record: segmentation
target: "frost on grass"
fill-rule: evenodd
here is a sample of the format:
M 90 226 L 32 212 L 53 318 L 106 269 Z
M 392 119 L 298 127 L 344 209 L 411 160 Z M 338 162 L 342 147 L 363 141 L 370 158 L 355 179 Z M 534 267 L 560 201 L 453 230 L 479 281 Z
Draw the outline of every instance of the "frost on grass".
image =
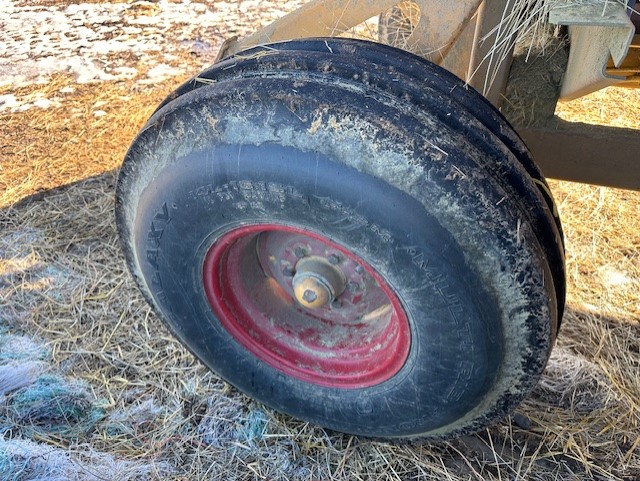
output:
M 54 375 L 42 375 L 32 384 L 16 391 L 8 396 L 4 403 L 0 408 L 0 433 L 19 433 L 32 439 L 46 439 L 53 436 L 75 439 L 87 434 L 103 416 L 104 412 L 97 402 L 85 383 L 77 380 L 70 380 Z
M 50 299 L 59 302 L 66 302 L 73 294 L 74 289 L 80 285 L 80 281 L 69 268 L 61 263 L 45 259 L 39 252 L 38 246 L 46 242 L 44 231 L 33 228 L 0 231 L 0 297 L 3 301 L 0 305 L 0 326 L 9 326 L 29 315 L 30 310 L 36 308 Z
M 30 385 L 47 369 L 44 361 L 48 356 L 48 352 L 44 346 L 27 337 L 12 335 L 5 332 L 0 321 L 0 412 L 7 394 Z M 0 419 L 0 426 L 4 422 Z
M 48 371 L 47 363 L 50 359 L 50 354 L 44 345 L 28 337 L 9 334 L 0 326 L 0 437 L 26 436 L 31 438 L 46 439 L 53 437 L 75 439 L 89 432 L 103 416 L 103 411 L 87 383 L 64 377 Z
M 12 335 L 0 330 L 0 479 L 16 481 L 69 481 L 76 480 L 88 481 L 109 479 L 128 480 L 158 479 L 174 472 L 174 468 L 167 462 L 119 460 L 115 455 L 99 452 L 88 446 L 77 446 L 89 439 L 99 423 L 103 420 L 106 412 L 104 400 L 96 399 L 91 386 L 87 382 L 59 375 L 44 361 L 50 361 L 50 354 L 43 345 L 28 337 Z M 149 422 L 153 426 L 160 409 L 151 403 L 144 403 L 139 408 L 112 412 L 109 421 L 127 432 L 137 434 L 136 427 L 145 422 Z M 62 449 L 52 446 L 62 442 L 76 448 Z
M 223 447 L 235 444 L 242 444 L 246 447 L 254 447 L 268 435 L 270 421 L 266 413 L 257 406 L 247 406 L 245 400 L 227 396 L 212 396 L 202 402 L 201 407 L 203 412 L 199 418 L 196 429 L 197 435 L 202 442 L 212 447 Z
M 102 481 L 106 480 L 129 481 L 142 481 L 159 479 L 173 473 L 173 468 L 165 462 L 150 462 L 123 460 L 109 454 L 97 452 L 86 446 L 76 451 L 40 444 L 27 440 L 0 440 L 0 479 L 18 481 Z
M 9 334 L 4 331 L 0 322 L 0 365 L 8 364 L 12 362 L 28 361 L 44 361 L 49 358 L 49 353 L 44 345 L 29 337 Z
M 116 404 L 105 407 L 105 415 L 86 436 L 62 448 L 34 441 L 16 427 L 0 437 L 0 480 L 36 480 L 257 479 L 288 480 L 328 479 L 521 480 L 640 480 L 638 352 L 637 236 L 637 197 L 607 189 L 608 201 L 597 205 L 589 199 L 598 188 L 553 184 L 554 194 L 566 192 L 564 220 L 573 253 L 568 262 L 573 276 L 574 305 L 592 305 L 604 312 L 614 309 L 620 318 L 608 324 L 594 314 L 588 324 L 572 315 L 565 319 L 560 341 L 571 348 L 554 356 L 539 387 L 522 408 L 531 426 L 506 420 L 470 440 L 442 447 L 389 445 L 337 434 L 276 414 L 216 382 L 201 389 L 194 400 L 180 390 L 181 383 L 203 383 L 210 379 L 160 326 L 160 322 L 143 307 L 134 286 L 123 273 L 112 224 L 112 182 L 108 176 L 65 189 L 65 194 L 2 212 L 16 220 L 9 224 L 0 217 L 0 324 L 16 325 L 14 332 L 45 337 L 47 345 L 26 336 L 11 336 L 0 330 L 0 365 L 5 367 L 5 398 L 0 401 L 4 410 L 19 392 L 24 393 L 43 374 L 58 376 L 57 386 L 73 384 L 54 369 L 57 364 L 92 381 L 83 387 L 96 407 L 106 390 L 114 393 Z M 205 2 L 205 8 L 223 8 L 232 18 L 220 36 L 231 37 L 229 29 L 249 30 L 240 18 L 267 24 L 292 2 Z M 35 47 L 56 49 L 49 65 L 69 66 L 64 57 L 90 55 L 99 47 L 63 51 L 51 35 L 31 42 Z M 20 4 L 16 1 L 0 0 L 0 17 L 3 24 L 0 53 L 30 33 L 3 28 L 13 21 L 3 8 Z M 93 143 L 90 151 L 74 148 L 72 161 L 80 165 L 95 162 L 99 155 L 113 155 L 114 143 Z M 26 136 L 9 153 L 29 152 L 27 161 L 48 162 L 52 159 Z M 63 102 L 90 111 L 96 98 L 87 101 L 68 95 L 88 87 L 67 87 L 58 91 Z M 595 269 L 599 257 L 608 252 L 627 263 L 609 263 L 626 277 Z M 218 34 L 214 28 L 198 47 L 200 61 L 217 49 Z M 154 28 L 150 19 L 146 25 L 131 25 L 127 35 L 139 36 L 141 43 Z M 11 54 L 13 65 L 0 63 L 0 77 L 10 69 L 29 66 L 27 58 Z M 147 71 L 115 70 L 101 60 L 94 65 L 107 73 L 145 76 Z M 137 2 L 138 17 L 172 2 Z M 82 141 L 99 139 L 102 134 L 89 122 Z M 153 61 L 176 66 L 160 52 L 139 50 L 139 55 L 159 56 Z M 74 11 L 109 8 L 108 4 L 85 4 Z M 134 91 L 131 106 L 141 109 L 147 106 Z M 169 48 L 177 48 L 171 35 L 161 40 Z M 122 130 L 109 131 L 110 138 L 123 139 Z M 64 146 L 67 139 L 53 134 L 52 140 Z M 89 63 L 80 63 L 89 77 L 93 71 Z M 80 278 L 83 288 L 68 293 Z M 605 292 L 597 282 L 601 279 L 611 288 Z M 199 42 L 185 37 L 183 47 Z M 47 368 L 42 373 L 29 371 L 34 366 Z M 45 32 L 55 27 L 50 23 L 41 23 Z M 5 97 L 5 105 L 23 100 Z M 55 11 L 62 6 L 32 8 Z M 597 112 L 607 111 L 598 99 Z M 85 26 L 99 32 L 102 26 Z
M 4 395 L 8 393 L 29 385 L 33 383 L 44 369 L 43 363 L 31 362 L 24 362 L 26 363 L 14 364 L 0 365 L 0 405 L 4 399 Z
M 46 369 L 44 361 L 48 355 L 48 353 L 44 346 L 27 337 L 7 334 L 0 323 L 0 410 L 4 402 L 7 394 L 32 384 Z
M 545 373 L 534 392 L 534 398 L 544 399 L 546 403 L 579 413 L 587 413 L 606 408 L 609 404 L 622 401 L 616 399 L 615 389 L 600 366 L 571 352 L 567 348 L 556 347 L 547 365 Z
M 207 396 L 195 396 L 188 402 L 190 415 L 188 419 L 193 426 L 191 431 L 182 433 L 186 439 L 192 439 L 205 450 L 215 452 L 216 461 L 212 467 L 211 473 L 224 474 L 227 480 L 246 479 L 245 466 L 250 465 L 257 479 L 283 480 L 300 479 L 327 479 L 331 477 L 328 467 L 314 459 L 310 450 L 304 450 L 302 443 L 291 440 L 292 432 L 262 406 L 254 402 L 248 402 L 247 398 L 217 382 Z M 320 434 L 312 438 L 318 445 L 322 444 Z M 197 457 L 198 451 L 189 455 Z M 295 434 L 300 434 L 302 430 L 297 430 Z

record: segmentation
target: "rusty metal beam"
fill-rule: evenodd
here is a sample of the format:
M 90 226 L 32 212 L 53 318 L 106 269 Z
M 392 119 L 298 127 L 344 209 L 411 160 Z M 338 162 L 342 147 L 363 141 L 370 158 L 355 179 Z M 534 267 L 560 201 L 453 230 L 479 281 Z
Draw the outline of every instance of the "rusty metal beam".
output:
M 468 22 L 440 64 L 439 65 L 453 73 L 465 82 L 469 82 L 471 73 L 473 47 L 476 35 L 479 12 L 477 12 Z
M 517 130 L 531 151 L 534 159 L 547 177 L 632 190 L 640 190 L 640 130 L 610 127 L 568 122 L 556 118 L 548 126 L 522 128 Z
M 415 29 L 409 37 L 407 43 L 413 46 L 426 58 L 440 64 L 452 47 L 455 41 L 463 32 L 470 20 L 475 14 L 483 0 L 458 0 L 454 2 L 447 0 L 413 0 L 420 6 L 421 14 L 420 19 Z
M 503 100 L 503 96 L 511 65 L 517 32 L 504 32 L 500 27 L 502 20 L 510 15 L 515 7 L 515 2 L 508 0 L 485 0 L 478 10 L 477 17 L 477 25 L 469 69 L 468 78 L 469 83 L 486 97 L 490 102 L 499 107 Z M 503 46 L 498 49 L 494 46 L 498 43 Z
M 300 38 L 337 36 L 401 2 L 401 0 L 312 0 L 306 4 L 247 37 L 240 40 L 234 38 L 226 41 L 218 57 L 220 59 L 253 46 Z M 414 46 L 427 58 L 438 63 L 447 53 L 484 0 L 458 0 L 454 2 L 447 0 L 414 0 L 419 6 L 421 13 L 420 20 L 407 42 Z

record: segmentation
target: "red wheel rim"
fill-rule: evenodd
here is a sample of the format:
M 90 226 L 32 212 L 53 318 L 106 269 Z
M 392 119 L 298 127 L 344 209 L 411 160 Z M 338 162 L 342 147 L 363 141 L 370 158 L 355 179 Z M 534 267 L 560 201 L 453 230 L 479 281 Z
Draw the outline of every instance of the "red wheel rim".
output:
M 397 296 L 383 278 L 367 263 L 347 249 L 315 233 L 296 228 L 270 224 L 239 227 L 226 233 L 212 245 L 206 255 L 203 270 L 204 289 L 209 303 L 216 317 L 235 340 L 260 360 L 292 377 L 321 386 L 343 388 L 361 388 L 376 385 L 393 377 L 403 366 L 408 356 L 410 345 L 410 330 L 407 317 Z M 308 272 L 302 270 L 303 263 L 329 271 L 316 290 L 304 290 L 302 298 L 296 287 L 305 282 Z M 311 306 L 307 301 L 325 292 L 322 287 L 329 284 L 330 300 L 319 306 Z M 328 282 L 325 278 L 340 278 L 340 281 Z M 313 269 L 310 275 L 317 277 Z

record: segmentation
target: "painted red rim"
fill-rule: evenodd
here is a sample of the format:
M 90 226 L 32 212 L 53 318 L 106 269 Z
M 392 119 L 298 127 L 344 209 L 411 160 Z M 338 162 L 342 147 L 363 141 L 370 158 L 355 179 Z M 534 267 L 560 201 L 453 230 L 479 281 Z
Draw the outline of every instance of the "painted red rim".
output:
M 347 249 L 313 232 L 292 227 L 269 224 L 239 227 L 227 232 L 212 245 L 206 255 L 203 268 L 204 291 L 216 317 L 235 340 L 260 360 L 292 377 L 321 386 L 341 388 L 365 388 L 390 380 L 401 368 L 408 357 L 411 339 L 408 319 L 397 296 L 381 276 L 367 263 Z M 292 285 L 296 270 L 296 261 L 307 256 L 323 257 L 340 269 L 346 280 L 346 288 L 332 303 L 313 309 L 303 307 L 296 299 Z

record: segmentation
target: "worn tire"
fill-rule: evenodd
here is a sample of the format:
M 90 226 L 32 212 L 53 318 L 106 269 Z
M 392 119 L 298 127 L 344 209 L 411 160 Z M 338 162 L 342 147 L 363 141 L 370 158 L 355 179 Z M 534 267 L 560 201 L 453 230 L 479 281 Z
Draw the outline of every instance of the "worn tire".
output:
M 127 153 L 118 181 L 116 212 L 119 232 L 130 270 L 148 301 L 183 343 L 211 369 L 243 391 L 278 410 L 335 430 L 372 437 L 443 439 L 482 428 L 512 411 L 533 387 L 545 366 L 561 317 L 564 295 L 562 234 L 546 184 L 516 134 L 489 104 L 441 69 L 404 52 L 364 42 L 318 38 L 255 49 L 210 68 L 175 91 L 152 116 Z M 217 291 L 206 287 L 209 254 L 231 233 L 257 226 L 307 233 L 361 262 L 389 291 L 411 338 L 401 365 L 372 380 L 344 383 L 327 371 L 316 376 L 286 365 L 285 355 L 263 352 L 229 327 L 226 311 L 215 307 Z M 213 275 L 222 287 L 228 282 L 221 273 Z

